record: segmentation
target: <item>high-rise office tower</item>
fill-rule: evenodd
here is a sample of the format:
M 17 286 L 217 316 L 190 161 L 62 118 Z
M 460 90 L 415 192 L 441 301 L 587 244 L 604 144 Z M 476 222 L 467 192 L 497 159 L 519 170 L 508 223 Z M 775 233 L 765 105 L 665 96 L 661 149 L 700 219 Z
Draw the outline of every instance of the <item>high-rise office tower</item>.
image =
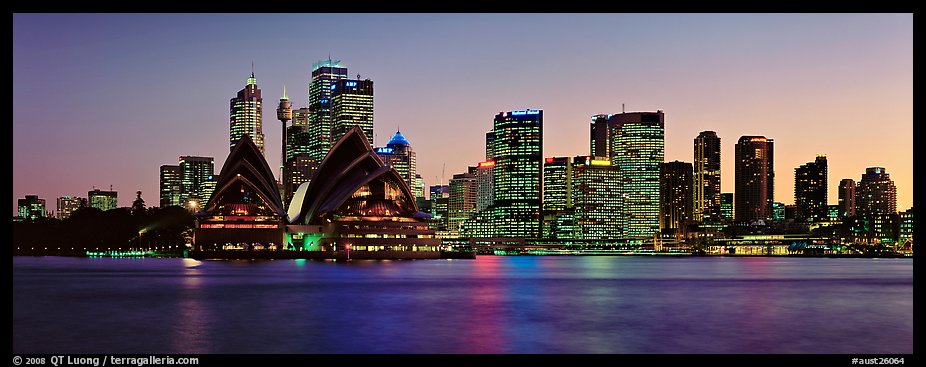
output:
M 30 219 L 34 220 L 38 218 L 46 216 L 46 204 L 45 199 L 41 199 L 36 195 L 26 195 L 24 199 L 18 199 L 18 216 L 24 219 Z
M 354 126 L 360 126 L 370 142 L 374 142 L 373 131 L 374 122 L 373 117 L 373 83 L 370 79 L 358 80 L 344 79 L 333 81 L 331 85 L 331 108 L 332 124 L 331 141 L 336 142 Z
M 856 187 L 855 181 L 849 178 L 845 178 L 840 181 L 838 191 L 838 197 L 839 217 L 844 218 L 856 215 L 855 195 Z
M 889 175 L 883 167 L 868 167 L 863 175 L 856 188 L 855 202 L 856 206 L 856 213 L 865 224 L 867 230 L 873 230 L 874 219 L 879 215 L 896 214 L 896 188 Z
M 484 210 L 493 204 L 494 200 L 494 188 L 493 184 L 494 174 L 494 161 L 490 160 L 489 161 L 481 162 L 477 165 L 475 173 L 476 181 L 476 206 L 475 210 L 478 212 Z
M 262 131 L 262 104 L 261 91 L 257 86 L 253 70 L 250 77 L 247 80 L 245 87 L 237 93 L 236 97 L 230 99 L 230 151 L 234 149 L 236 143 L 243 135 L 247 134 L 257 146 L 262 154 L 264 154 L 264 135 Z
M 310 181 L 315 169 L 319 163 L 312 155 L 311 146 L 311 133 L 309 127 L 309 112 L 308 108 L 292 109 L 292 125 L 287 127 L 285 131 L 283 179 L 283 188 L 282 192 L 284 208 L 288 207 L 295 192 L 301 184 Z
M 160 168 L 160 207 L 174 206 L 178 206 L 182 205 L 183 201 L 182 178 L 183 180 L 182 169 L 180 165 L 162 165 Z
M 387 143 L 385 147 L 381 147 L 375 148 L 375 152 L 383 160 L 385 164 L 393 167 L 406 182 L 412 190 L 413 195 L 417 198 L 423 195 L 421 188 L 416 184 L 415 177 L 417 176 L 416 155 L 409 142 L 400 131 L 397 131 Z
M 83 199 L 78 197 L 72 196 L 63 196 L 58 198 L 57 197 L 57 202 L 56 219 L 63 220 L 69 218 L 73 212 L 82 207 L 83 207 L 84 201 Z
M 571 224 L 573 232 L 571 238 L 578 239 L 595 240 L 616 239 L 622 237 L 621 226 L 622 213 L 619 209 L 620 195 L 620 172 L 606 157 L 578 156 L 572 159 L 568 194 L 571 198 L 567 202 L 568 209 L 555 216 L 555 221 L 551 226 L 551 232 L 555 237 L 560 238 L 565 234 L 563 230 L 565 225 Z
M 569 157 L 549 157 L 545 159 L 543 166 L 543 211 L 550 211 L 563 210 L 572 206 L 572 163 Z
M 613 149 L 613 144 L 617 126 L 619 125 L 618 119 L 612 114 L 599 114 L 591 117 L 592 121 L 590 127 L 590 155 L 598 157 L 606 157 L 610 159 Z
M 214 174 L 214 157 L 185 156 L 179 156 L 179 165 L 181 168 L 181 182 L 182 188 L 181 201 L 183 206 L 195 211 L 201 209 L 200 206 L 205 204 L 210 198 L 212 191 L 208 182 L 215 181 Z M 214 182 L 210 185 L 214 189 Z
M 735 147 L 735 220 L 749 222 L 772 219 L 772 204 L 774 200 L 774 189 L 773 139 L 769 139 L 763 136 L 741 136 Z
M 333 125 L 332 108 L 332 86 L 336 80 L 347 79 L 347 68 L 340 65 L 340 60 L 334 60 L 329 59 L 314 63 L 309 86 L 309 129 L 311 138 L 310 149 L 310 154 L 318 163 L 323 160 L 335 141 L 331 137 Z
M 431 213 L 433 216 L 431 221 L 429 224 L 429 228 L 436 231 L 446 231 L 448 222 L 449 212 L 449 185 L 432 185 L 429 189 L 429 198 L 432 210 Z
M 725 221 L 730 221 L 734 220 L 734 193 L 721 193 L 721 218 Z
M 572 201 L 573 197 L 572 189 L 573 169 L 572 159 L 568 157 L 549 157 L 544 160 L 543 169 L 543 196 L 542 219 L 542 238 L 549 239 L 573 239 L 573 223 L 574 213 Z
M 612 142 L 611 161 L 618 168 L 620 175 L 622 204 L 620 204 L 623 237 L 633 239 L 650 239 L 659 231 L 659 215 L 660 181 L 659 168 L 664 159 L 664 114 L 662 110 L 654 112 L 632 112 L 610 115 L 609 119 L 615 123 L 614 132 L 611 137 Z
M 543 110 L 528 109 L 501 112 L 494 117 L 493 159 L 495 163 L 493 175 L 493 185 L 494 193 L 493 222 L 497 237 L 539 238 L 541 230 L 541 212 L 542 198 L 541 194 L 542 176 L 542 132 Z
M 687 233 L 687 226 L 692 220 L 693 203 L 692 188 L 693 184 L 692 180 L 693 167 L 691 163 L 677 161 L 661 163 L 660 168 L 660 229 L 665 233 L 683 234 Z
M 795 177 L 794 190 L 795 204 L 797 208 L 797 221 L 822 221 L 828 219 L 827 210 L 827 161 L 826 157 L 822 155 L 818 155 L 815 160 L 795 168 Z
M 283 89 L 283 95 L 280 99 L 277 110 L 277 117 L 281 122 L 281 149 L 280 172 L 279 180 L 282 182 L 286 182 L 285 172 L 284 168 L 287 156 L 287 122 L 293 119 L 292 103 L 290 102 L 286 93 L 286 89 L 284 84 Z
M 697 222 L 713 222 L 720 220 L 721 160 L 721 141 L 714 131 L 703 131 L 694 139 L 693 188 L 693 220 Z
M 89 207 L 97 208 L 102 211 L 106 211 L 112 209 L 116 209 L 118 205 L 117 191 L 105 191 L 94 188 L 94 190 L 88 192 L 88 203 Z
M 307 153 L 297 153 L 287 159 L 286 164 L 284 168 L 286 179 L 283 186 L 283 199 L 284 208 L 288 208 L 296 191 L 302 184 L 310 181 L 311 175 L 317 167 L 317 164 L 311 156 Z
M 474 174 L 468 172 L 466 173 L 454 174 L 449 183 L 448 214 L 448 222 L 447 227 L 451 237 L 459 237 L 460 233 L 459 229 L 464 220 L 468 219 L 475 209 L 476 203 L 476 191 L 477 181 Z

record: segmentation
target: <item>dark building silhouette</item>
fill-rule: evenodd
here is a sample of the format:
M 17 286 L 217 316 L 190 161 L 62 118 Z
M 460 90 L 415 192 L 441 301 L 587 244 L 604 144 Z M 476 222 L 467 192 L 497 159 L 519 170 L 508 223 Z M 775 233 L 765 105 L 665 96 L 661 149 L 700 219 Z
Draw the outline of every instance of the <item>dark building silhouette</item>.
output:
M 840 181 L 838 192 L 838 198 L 839 216 L 843 218 L 853 216 L 856 214 L 855 194 L 856 190 L 856 186 L 855 181 L 849 178 L 845 178 Z
M 769 220 L 772 216 L 772 204 L 774 200 L 774 160 L 773 139 L 769 139 L 763 136 L 742 136 L 735 146 L 735 220 L 751 223 L 760 220 Z
M 677 161 L 661 163 L 660 168 L 660 229 L 665 233 L 685 234 L 687 225 L 692 221 L 693 202 L 692 189 L 693 184 L 692 174 L 693 168 L 691 163 Z
M 794 196 L 797 209 L 797 221 L 822 221 L 828 219 L 827 206 L 827 160 L 825 156 L 820 155 L 813 161 L 795 168 Z

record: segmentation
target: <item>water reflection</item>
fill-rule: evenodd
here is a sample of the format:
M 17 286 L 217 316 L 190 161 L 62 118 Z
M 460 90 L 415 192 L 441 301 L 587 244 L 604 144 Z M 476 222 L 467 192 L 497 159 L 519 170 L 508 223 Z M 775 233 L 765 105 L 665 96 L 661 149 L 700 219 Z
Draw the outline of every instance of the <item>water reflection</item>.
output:
M 14 353 L 795 353 L 912 353 L 912 260 L 896 259 L 691 258 L 586 256 L 524 257 L 481 256 L 475 261 L 409 261 L 340 263 L 313 261 L 199 261 L 188 259 L 95 259 L 14 257 Z

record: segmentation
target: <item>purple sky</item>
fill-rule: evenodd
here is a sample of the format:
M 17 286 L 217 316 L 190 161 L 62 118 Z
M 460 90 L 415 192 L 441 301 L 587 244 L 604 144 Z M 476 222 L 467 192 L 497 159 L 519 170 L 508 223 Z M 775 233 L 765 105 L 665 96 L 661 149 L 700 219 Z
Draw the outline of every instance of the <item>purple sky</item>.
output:
M 664 110 L 666 117 L 665 160 L 693 161 L 693 140 L 701 130 L 715 130 L 722 139 L 722 191 L 734 191 L 733 146 L 741 135 L 762 135 L 775 139 L 776 201 L 792 204 L 794 168 L 826 153 L 829 161 L 829 203 L 836 204 L 839 179 L 859 179 L 867 166 L 884 166 L 898 188 L 898 211 L 913 206 L 912 126 L 913 50 L 912 14 L 267 14 L 13 14 L 13 213 L 18 198 L 37 193 L 54 211 L 57 196 L 84 195 L 94 187 L 118 190 L 120 207 L 130 205 L 138 189 L 149 206 L 158 206 L 158 166 L 177 163 L 179 155 L 214 156 L 217 174 L 228 153 L 229 101 L 244 85 L 253 61 L 264 100 L 264 128 L 268 162 L 278 175 L 281 132 L 274 110 L 285 83 L 294 107 L 305 107 L 312 62 L 329 57 L 342 60 L 352 77 L 371 78 L 375 84 L 375 143 L 381 147 L 399 126 L 418 154 L 418 168 L 427 185 L 437 184 L 445 163 L 444 181 L 484 158 L 484 136 L 497 112 L 527 108 L 544 109 L 544 157 L 588 154 L 590 115 L 626 111 Z

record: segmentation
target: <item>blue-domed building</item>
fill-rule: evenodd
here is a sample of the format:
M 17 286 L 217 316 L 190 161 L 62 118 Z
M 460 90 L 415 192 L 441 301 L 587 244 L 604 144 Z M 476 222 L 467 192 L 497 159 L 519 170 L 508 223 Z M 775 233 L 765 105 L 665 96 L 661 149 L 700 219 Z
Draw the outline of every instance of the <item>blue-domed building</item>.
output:
M 375 148 L 376 154 L 383 160 L 384 164 L 395 168 L 404 181 L 411 187 L 414 197 L 417 198 L 423 197 L 423 189 L 417 185 L 416 180 L 417 169 L 416 168 L 416 155 L 409 142 L 400 131 L 397 131 L 388 142 L 385 147 L 381 147 Z

